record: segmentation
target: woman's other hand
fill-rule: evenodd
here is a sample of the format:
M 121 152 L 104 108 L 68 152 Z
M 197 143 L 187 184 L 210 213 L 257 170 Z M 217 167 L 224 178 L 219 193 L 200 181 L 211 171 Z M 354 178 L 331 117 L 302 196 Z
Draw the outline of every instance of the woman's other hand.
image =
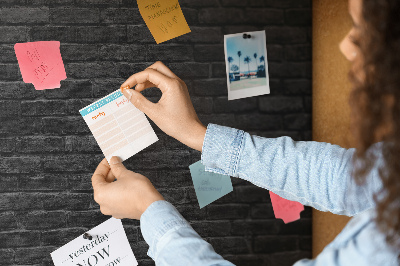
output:
M 156 62 L 145 70 L 135 74 L 130 77 L 122 84 L 121 89 L 123 93 L 136 107 L 147 115 L 162 130 L 167 134 L 188 146 L 194 149 L 201 151 L 206 131 L 206 127 L 199 120 L 193 106 L 185 83 L 173 73 L 170 69 L 160 62 Z M 162 96 L 158 103 L 153 103 L 146 99 L 140 92 L 151 87 L 157 87 L 162 91 Z M 136 86 L 135 90 L 130 88 Z
M 109 165 L 106 159 L 102 160 L 95 171 L 92 177 L 92 184 L 94 191 L 94 200 L 100 205 L 100 209 L 103 214 L 112 216 L 119 219 L 126 218 L 135 219 L 139 220 L 144 211 L 155 201 L 164 200 L 163 196 L 156 190 L 148 178 L 140 174 L 127 170 L 118 157 L 112 157 Z

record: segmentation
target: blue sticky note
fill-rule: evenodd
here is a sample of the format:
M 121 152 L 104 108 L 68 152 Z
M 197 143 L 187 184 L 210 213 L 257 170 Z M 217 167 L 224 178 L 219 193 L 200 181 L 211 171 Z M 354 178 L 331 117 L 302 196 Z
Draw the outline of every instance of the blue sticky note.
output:
M 189 166 L 195 190 L 198 201 L 201 209 L 202 208 L 207 205 L 229 193 L 233 191 L 231 180 L 229 176 L 213 173 L 205 171 L 204 165 L 202 165 L 201 161 L 199 161 Z

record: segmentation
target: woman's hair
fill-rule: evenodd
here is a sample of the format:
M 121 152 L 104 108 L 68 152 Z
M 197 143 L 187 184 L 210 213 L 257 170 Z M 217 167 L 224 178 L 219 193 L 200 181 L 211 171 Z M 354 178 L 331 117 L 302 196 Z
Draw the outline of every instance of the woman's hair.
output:
M 400 251 L 400 0 L 363 0 L 361 29 L 359 37 L 354 42 L 359 46 L 362 56 L 362 61 L 359 66 L 355 65 L 350 73 L 350 77 L 354 88 L 350 98 L 350 102 L 355 120 L 353 127 L 357 141 L 357 151 L 354 160 L 363 163 L 355 164 L 354 177 L 360 185 L 374 165 L 376 158 L 366 151 L 377 141 L 383 141 L 382 157 L 385 165 L 378 170 L 383 186 L 382 190 L 376 194 L 374 198 L 377 208 L 376 221 L 381 232 L 385 234 L 387 243 Z

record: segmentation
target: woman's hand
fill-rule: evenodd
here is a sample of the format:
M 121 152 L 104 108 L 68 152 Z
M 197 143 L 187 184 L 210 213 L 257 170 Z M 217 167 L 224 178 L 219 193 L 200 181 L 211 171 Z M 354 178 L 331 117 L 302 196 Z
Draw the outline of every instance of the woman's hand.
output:
M 122 84 L 121 89 L 123 93 L 136 107 L 147 115 L 151 120 L 155 122 L 160 129 L 170 136 L 176 139 L 186 145 L 197 150 L 201 151 L 206 131 L 206 127 L 201 123 L 194 109 L 185 83 L 174 74 L 170 69 L 160 62 L 157 62 L 145 70 L 131 76 Z M 153 103 L 146 99 L 140 92 L 151 87 L 157 87 L 162 91 L 162 96 L 158 103 Z M 129 89 L 136 85 L 136 89 Z
M 103 214 L 112 216 L 119 219 L 126 218 L 135 219 L 139 220 L 144 211 L 155 201 L 164 200 L 163 196 L 156 190 L 148 178 L 140 174 L 127 170 L 121 162 L 120 158 L 116 157 L 112 157 L 109 165 L 106 159 L 103 159 L 92 176 L 92 184 L 94 191 L 94 200 L 100 205 L 100 209 Z

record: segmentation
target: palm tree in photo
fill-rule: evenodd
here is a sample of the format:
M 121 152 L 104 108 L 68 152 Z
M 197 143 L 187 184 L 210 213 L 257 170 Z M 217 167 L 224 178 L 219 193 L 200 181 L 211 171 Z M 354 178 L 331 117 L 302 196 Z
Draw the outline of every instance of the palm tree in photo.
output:
M 249 65 L 251 61 L 251 58 L 248 56 L 247 55 L 244 59 L 244 61 L 247 65 L 248 63 L 248 77 L 250 77 L 250 72 Z
M 240 78 L 240 58 L 242 54 L 241 51 L 239 51 L 237 52 L 239 59 L 239 80 Z
M 229 69 L 231 69 L 231 62 L 235 61 L 234 60 L 230 55 L 228 58 L 229 65 Z
M 257 57 L 257 53 L 253 53 L 255 54 L 253 55 L 255 59 L 255 64 L 256 66 L 255 70 L 257 73 L 257 59 L 256 61 Z
M 260 62 L 260 63 L 264 62 L 264 71 L 263 75 L 266 76 L 265 60 L 264 56 L 262 56 L 259 58 Z

